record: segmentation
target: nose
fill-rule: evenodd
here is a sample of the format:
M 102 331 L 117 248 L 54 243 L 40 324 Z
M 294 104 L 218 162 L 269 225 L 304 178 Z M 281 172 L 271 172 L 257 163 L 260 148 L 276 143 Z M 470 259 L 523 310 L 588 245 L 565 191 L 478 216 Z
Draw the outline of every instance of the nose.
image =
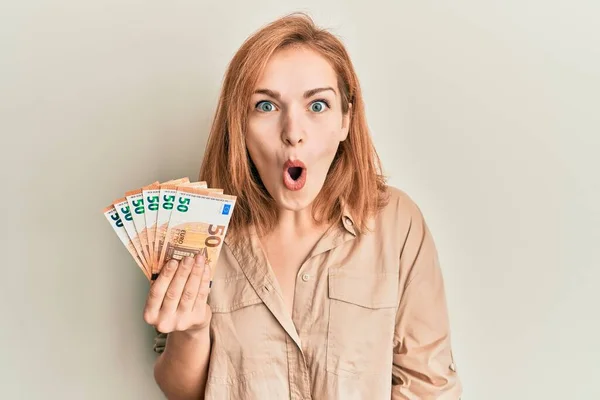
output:
M 292 147 L 304 142 L 306 138 L 302 116 L 298 113 L 292 110 L 288 110 L 283 114 L 282 130 L 281 134 L 283 142 L 287 145 Z

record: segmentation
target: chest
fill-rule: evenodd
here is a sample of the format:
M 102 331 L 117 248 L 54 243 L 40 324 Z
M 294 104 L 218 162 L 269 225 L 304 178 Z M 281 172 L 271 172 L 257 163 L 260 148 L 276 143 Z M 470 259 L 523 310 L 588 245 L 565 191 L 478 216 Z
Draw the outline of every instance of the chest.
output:
M 209 390 L 223 389 L 223 396 L 239 392 L 239 398 L 290 398 L 289 388 L 294 387 L 303 392 L 302 398 L 320 399 L 324 391 L 330 394 L 327 399 L 372 398 L 375 388 L 381 388 L 389 397 L 390 368 L 399 284 L 397 256 L 384 251 L 372 251 L 368 248 L 351 250 L 353 242 L 324 251 L 315 250 L 308 244 L 297 246 L 265 246 L 264 253 L 270 258 L 260 263 L 260 269 L 248 281 L 245 274 L 235 273 L 236 261 L 221 264 L 213 290 L 212 348 Z M 268 288 L 275 278 L 280 288 L 279 295 Z M 359 385 L 340 390 L 339 376 L 345 385 Z M 267 380 L 269 384 L 268 393 L 261 392 Z M 311 388 L 319 388 L 319 394 L 310 395 Z M 385 398 L 385 393 L 377 393 L 377 398 Z M 223 261 L 229 256 L 226 251 Z
M 309 256 L 319 237 L 305 238 L 303 240 L 289 241 L 273 241 L 263 244 L 264 252 L 273 273 L 276 279 L 287 310 L 290 316 L 292 315 L 294 306 L 294 296 L 296 289 L 296 283 L 299 271 Z

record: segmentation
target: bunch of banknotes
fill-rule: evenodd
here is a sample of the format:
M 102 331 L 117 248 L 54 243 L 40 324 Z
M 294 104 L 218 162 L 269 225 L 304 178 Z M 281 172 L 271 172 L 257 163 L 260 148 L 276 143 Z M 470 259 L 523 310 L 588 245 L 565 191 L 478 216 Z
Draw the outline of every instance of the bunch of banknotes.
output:
M 206 182 L 190 182 L 187 177 L 161 183 L 156 182 L 138 189 L 126 192 L 125 196 L 115 201 L 102 211 L 121 241 L 149 280 L 155 280 L 163 265 L 171 259 L 180 260 L 186 256 L 194 256 L 199 253 L 203 254 L 208 264 L 215 267 L 236 201 L 236 197 L 224 194 L 222 189 L 208 188 Z

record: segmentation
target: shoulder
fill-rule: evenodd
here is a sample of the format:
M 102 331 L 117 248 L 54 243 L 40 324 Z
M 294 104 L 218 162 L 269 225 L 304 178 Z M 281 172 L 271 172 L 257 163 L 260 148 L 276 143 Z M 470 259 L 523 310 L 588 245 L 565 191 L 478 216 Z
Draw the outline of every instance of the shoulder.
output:
M 405 191 L 397 187 L 388 185 L 386 187 L 387 203 L 380 209 L 375 218 L 378 226 L 394 226 L 398 228 L 404 228 L 408 229 L 411 225 L 422 223 L 424 218 L 420 208 L 412 197 Z
M 411 254 L 413 250 L 417 252 L 426 236 L 427 228 L 424 217 L 416 201 L 405 191 L 397 187 L 387 185 L 385 189 L 385 195 L 386 201 L 379 211 L 368 220 L 366 230 L 361 236 L 361 242 L 366 246 L 372 246 L 377 249 L 382 249 L 387 254 L 393 255 L 394 259 Z
M 394 186 L 387 186 L 385 189 L 387 202 L 380 209 L 368 222 L 367 230 L 360 236 L 360 240 L 353 244 L 356 254 L 361 254 L 367 262 L 361 260 L 361 264 L 368 264 L 375 270 L 379 271 L 383 270 L 387 273 L 398 274 L 402 287 L 412 277 L 414 272 L 435 264 L 436 252 L 424 218 L 420 208 L 416 201 L 406 191 Z M 418 258 L 423 261 L 420 265 L 414 268 Z M 431 263 L 425 262 L 430 259 Z

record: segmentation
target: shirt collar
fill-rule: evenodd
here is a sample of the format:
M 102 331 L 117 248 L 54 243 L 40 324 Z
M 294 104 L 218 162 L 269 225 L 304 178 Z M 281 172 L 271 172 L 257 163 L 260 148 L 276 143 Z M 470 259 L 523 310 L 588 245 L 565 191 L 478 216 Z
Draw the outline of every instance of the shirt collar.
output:
M 355 223 L 354 219 L 351 213 L 346 201 L 340 197 L 340 203 L 342 211 L 341 223 L 346 230 L 354 236 L 356 236 Z
M 351 234 L 355 238 L 357 234 L 355 227 L 355 221 L 353 217 L 349 207 L 346 201 L 342 198 L 339 199 L 340 205 L 342 212 L 340 222 L 346 232 Z M 254 227 L 250 225 L 248 233 L 248 236 L 256 236 L 256 231 Z M 338 230 L 338 232 L 334 241 L 338 242 L 337 241 L 342 239 L 339 234 L 343 232 Z M 247 246 L 249 242 L 249 237 L 245 237 L 246 240 L 242 239 L 241 242 L 246 242 Z M 229 245 L 231 244 L 226 236 L 225 242 Z

